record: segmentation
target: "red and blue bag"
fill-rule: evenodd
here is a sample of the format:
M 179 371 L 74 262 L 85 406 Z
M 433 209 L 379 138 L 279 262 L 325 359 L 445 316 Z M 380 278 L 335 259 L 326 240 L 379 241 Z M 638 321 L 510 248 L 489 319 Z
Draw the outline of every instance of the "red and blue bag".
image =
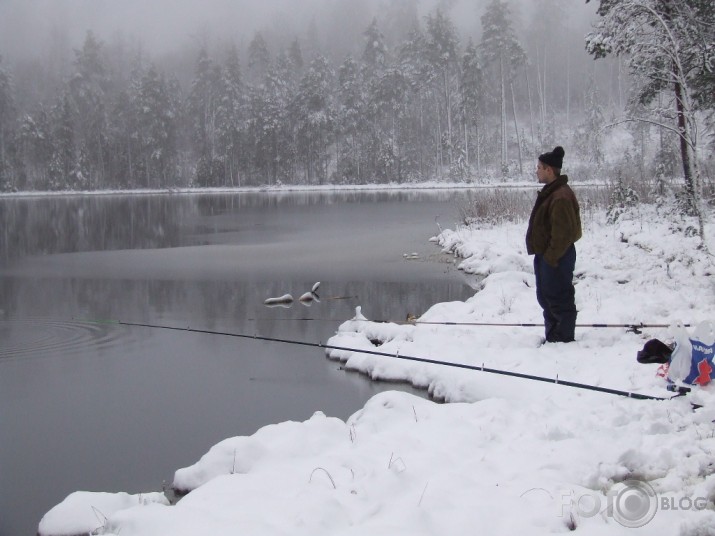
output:
M 715 365 L 713 361 L 715 354 L 715 325 L 709 321 L 703 321 L 697 326 L 692 334 L 688 333 L 682 325 L 675 327 L 675 339 L 676 345 L 668 363 L 667 378 L 668 382 L 705 386 L 715 379 Z

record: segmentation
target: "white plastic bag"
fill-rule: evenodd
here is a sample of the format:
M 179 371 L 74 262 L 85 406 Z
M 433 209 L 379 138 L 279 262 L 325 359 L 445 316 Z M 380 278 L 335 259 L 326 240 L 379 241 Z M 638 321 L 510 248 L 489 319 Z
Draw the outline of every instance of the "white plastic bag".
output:
M 683 382 L 688 376 L 692 376 L 693 358 L 693 341 L 698 342 L 710 347 L 715 343 L 715 325 L 712 321 L 705 320 L 698 324 L 691 335 L 681 323 L 674 324 L 670 329 L 676 344 L 675 348 L 671 357 L 668 372 L 668 379 L 674 382 Z

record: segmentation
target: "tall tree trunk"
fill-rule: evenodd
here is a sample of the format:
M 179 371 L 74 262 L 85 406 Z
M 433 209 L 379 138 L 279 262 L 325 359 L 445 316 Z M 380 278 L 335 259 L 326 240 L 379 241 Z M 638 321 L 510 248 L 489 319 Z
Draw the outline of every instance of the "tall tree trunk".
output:
M 683 99 L 683 89 L 677 77 L 677 72 L 676 75 L 676 80 L 674 84 L 674 88 L 676 99 L 677 121 L 679 133 L 680 149 L 686 189 L 691 208 L 695 208 L 696 195 L 695 186 L 693 179 L 690 158 L 690 153 L 687 138 L 687 128 L 686 119 L 684 111 Z
M 436 93 L 435 93 L 435 99 L 437 115 L 438 137 L 439 159 L 438 165 L 439 169 L 439 175 L 440 179 L 442 178 L 443 166 L 443 147 L 442 140 L 441 119 L 440 108 Z
M 448 164 L 451 165 L 453 161 L 452 140 L 453 140 L 452 133 L 451 108 L 451 98 L 448 81 L 447 71 L 446 68 L 443 72 L 443 78 L 444 84 L 447 119 L 448 150 Z
M 567 70 L 566 74 L 567 78 L 566 91 L 566 126 L 568 130 L 570 127 L 570 55 L 567 48 L 566 56 L 567 54 Z
M 547 91 L 546 82 L 547 77 L 546 68 L 546 54 L 544 49 L 543 66 L 542 80 L 541 97 L 542 102 L 541 105 L 541 115 L 542 125 L 545 125 L 546 125 L 546 89 Z M 542 138 L 542 143 L 544 141 Z M 542 130 L 544 127 L 542 126 Z
M 475 122 L 476 138 L 477 160 L 477 173 L 481 168 L 481 148 L 480 133 L 479 122 L 477 121 Z
M 528 73 L 528 70 L 526 70 L 526 76 L 527 90 L 529 105 L 530 122 L 531 134 L 531 146 L 533 151 L 536 147 L 535 140 L 534 117 L 533 112 L 531 90 L 530 85 L 530 81 Z
M 469 151 L 468 130 L 468 122 L 465 118 L 464 125 L 464 131 L 465 153 L 465 163 L 468 169 L 469 165 Z
M 134 186 L 134 178 L 133 163 L 131 146 L 131 142 L 129 139 L 127 142 L 128 165 L 128 171 L 129 175 L 128 179 L 129 181 L 129 185 Z
M 536 68 L 537 74 L 537 96 L 539 104 L 539 108 L 538 113 L 539 117 L 538 128 L 538 136 L 539 146 L 544 146 L 544 141 L 545 109 L 545 98 L 543 95 L 544 88 L 542 84 L 542 77 L 541 66 L 538 55 L 538 48 L 537 50 Z
M 351 142 L 353 157 L 356 163 L 357 172 L 357 176 L 356 178 L 358 183 L 362 182 L 361 181 L 361 155 L 359 154 L 356 136 L 354 132 L 351 136 Z
M 696 150 L 696 139 L 688 120 L 692 110 L 687 109 L 684 100 L 686 98 L 679 71 L 677 66 L 673 64 L 674 88 L 676 99 L 677 120 L 679 133 L 681 156 L 683 167 L 686 191 L 689 207 L 697 218 L 698 224 L 698 231 L 705 247 L 705 234 L 702 201 L 703 195 Z
M 618 93 L 619 105 L 619 109 L 623 109 L 624 105 L 623 104 L 623 99 L 622 76 L 622 63 L 619 55 L 618 60 Z
M 4 132 L 4 128 L 1 124 L 0 127 L 0 170 L 4 169 L 5 165 L 5 142 L 4 140 L 5 136 Z
M 520 175 L 523 175 L 523 162 L 522 155 L 521 142 L 516 113 L 515 104 L 515 99 L 513 87 L 513 83 L 510 83 L 510 87 L 512 99 L 512 108 L 515 128 L 517 141 L 518 150 L 519 164 Z
M 419 136 L 419 140 L 420 146 L 419 150 L 420 168 L 420 177 L 424 178 L 425 175 L 424 170 L 424 106 L 422 93 L 420 91 L 419 98 L 419 119 L 420 123 Z
M 396 130 L 396 113 L 393 109 L 392 119 L 391 132 L 391 151 L 394 160 L 397 156 L 397 150 L 396 135 L 397 137 Z M 398 171 L 398 183 L 399 181 L 399 170 Z M 399 168 L 399 163 L 397 167 Z
M 507 150 L 506 121 L 505 83 L 503 69 L 503 60 L 500 56 L 500 86 L 501 92 L 500 91 L 501 124 L 501 168 L 503 175 L 506 171 L 507 161 L 508 157 Z

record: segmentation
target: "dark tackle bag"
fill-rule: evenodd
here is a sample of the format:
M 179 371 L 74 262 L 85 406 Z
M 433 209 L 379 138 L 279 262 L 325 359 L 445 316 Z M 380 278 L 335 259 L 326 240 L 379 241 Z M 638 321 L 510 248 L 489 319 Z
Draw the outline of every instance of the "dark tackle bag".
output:
M 648 364 L 654 363 L 663 364 L 669 362 L 673 351 L 673 347 L 657 339 L 651 339 L 645 343 L 642 350 L 637 352 L 637 360 L 639 363 Z

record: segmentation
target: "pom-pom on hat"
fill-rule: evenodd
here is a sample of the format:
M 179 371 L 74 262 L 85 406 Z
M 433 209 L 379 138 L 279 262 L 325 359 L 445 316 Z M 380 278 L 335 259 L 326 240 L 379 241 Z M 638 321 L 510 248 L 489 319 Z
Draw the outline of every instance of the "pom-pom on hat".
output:
M 556 146 L 551 152 L 547 152 L 543 154 L 539 155 L 538 160 L 545 164 L 557 169 L 562 169 L 563 159 L 565 153 L 564 149 L 560 146 Z

